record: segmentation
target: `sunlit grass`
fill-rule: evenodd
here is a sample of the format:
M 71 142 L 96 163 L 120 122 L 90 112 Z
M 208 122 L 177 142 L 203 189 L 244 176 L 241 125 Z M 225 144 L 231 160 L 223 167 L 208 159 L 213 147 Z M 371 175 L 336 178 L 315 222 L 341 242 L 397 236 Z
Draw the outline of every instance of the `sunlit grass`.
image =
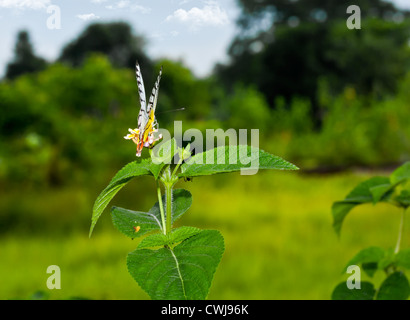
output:
M 357 207 L 348 216 L 342 229 L 342 237 L 338 239 L 332 228 L 331 203 L 342 198 L 359 182 L 369 177 L 369 174 L 349 174 L 326 176 L 308 176 L 293 172 L 261 172 L 254 176 L 242 176 L 234 174 L 195 178 L 193 182 L 181 182 L 177 187 L 189 189 L 193 196 L 193 206 L 177 224 L 220 230 L 225 238 L 226 250 L 216 273 L 209 295 L 209 299 L 329 299 L 335 284 L 347 279 L 342 270 L 351 257 L 361 249 L 373 245 L 385 247 L 394 247 L 399 223 L 399 210 L 386 205 L 365 205 Z M 74 212 L 72 231 L 77 225 L 78 231 L 65 234 L 61 224 L 57 224 L 57 230 L 36 233 L 32 236 L 26 232 L 15 231 L 0 238 L 0 269 L 0 299 L 29 298 L 35 292 L 40 290 L 46 292 L 50 299 L 65 299 L 76 297 L 95 299 L 149 299 L 127 272 L 125 261 L 127 253 L 135 249 L 138 240 L 132 241 L 111 227 L 108 209 L 90 240 L 87 233 L 93 199 L 90 195 L 82 195 L 70 190 L 60 190 L 54 194 L 54 203 L 74 196 L 85 203 L 76 204 L 81 216 Z M 138 210 L 146 210 L 154 199 L 149 196 L 141 197 L 141 184 L 134 183 L 120 193 L 112 203 Z M 49 265 L 60 265 L 62 290 L 48 290 L 46 286 L 47 275 L 46 270 Z M 33 212 L 41 212 L 41 199 L 31 203 Z M 409 227 L 407 223 L 403 247 L 410 246 Z M 69 224 L 69 215 L 62 204 L 59 209 L 65 220 Z M 76 205 L 67 200 L 68 209 L 72 210 Z M 58 219 L 54 214 L 48 213 L 50 220 Z M 34 222 L 36 217 L 29 217 Z

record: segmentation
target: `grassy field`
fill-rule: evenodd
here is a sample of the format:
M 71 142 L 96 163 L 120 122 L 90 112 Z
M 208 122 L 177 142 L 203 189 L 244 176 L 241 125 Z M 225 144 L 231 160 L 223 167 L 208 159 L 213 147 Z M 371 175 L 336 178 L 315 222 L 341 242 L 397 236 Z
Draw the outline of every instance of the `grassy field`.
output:
M 176 224 L 198 226 L 205 229 L 219 229 L 224 236 L 226 249 L 216 273 L 208 298 L 213 299 L 329 299 L 334 286 L 348 277 L 342 272 L 349 259 L 361 249 L 373 245 L 378 245 L 386 248 L 395 246 L 399 222 L 399 211 L 387 205 L 364 205 L 353 210 L 346 220 L 342 230 L 342 237 L 338 239 L 332 228 L 331 206 L 333 201 L 340 200 L 359 182 L 377 173 L 348 173 L 333 175 L 305 175 L 294 172 L 261 172 L 254 176 L 242 176 L 235 174 L 196 178 L 191 182 L 180 182 L 177 187 L 189 189 L 193 196 L 193 205 L 186 215 Z M 22 195 L 3 192 L 0 203 L 1 229 L 3 233 L 0 239 L 0 299 L 31 299 L 34 293 L 41 291 L 50 299 L 66 299 L 76 297 L 95 299 L 149 299 L 127 272 L 125 263 L 126 255 L 136 247 L 138 240 L 130 240 L 115 230 L 111 224 L 108 210 L 103 215 L 91 239 L 87 238 L 92 204 L 104 182 L 93 191 L 86 187 L 44 191 L 32 191 L 23 195 L 24 201 L 19 201 Z M 151 180 L 143 178 L 133 182 L 117 195 L 112 203 L 137 210 L 147 210 L 157 200 L 150 188 Z M 47 290 L 46 283 L 48 276 L 46 270 L 49 265 L 58 265 L 61 270 L 61 290 Z M 410 246 L 409 227 L 407 222 L 402 247 Z M 6 210 L 14 210 L 13 214 L 5 214 Z M 362 281 L 367 278 L 362 273 Z

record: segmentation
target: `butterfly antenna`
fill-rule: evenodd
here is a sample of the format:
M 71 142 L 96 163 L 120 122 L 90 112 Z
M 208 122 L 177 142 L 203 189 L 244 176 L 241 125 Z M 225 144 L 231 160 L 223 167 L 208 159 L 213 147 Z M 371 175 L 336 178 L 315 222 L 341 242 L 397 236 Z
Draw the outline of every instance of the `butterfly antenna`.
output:
M 181 111 L 185 110 L 185 108 L 181 108 L 177 109 L 169 110 L 167 111 L 157 112 L 157 114 L 160 114 L 172 112 Z

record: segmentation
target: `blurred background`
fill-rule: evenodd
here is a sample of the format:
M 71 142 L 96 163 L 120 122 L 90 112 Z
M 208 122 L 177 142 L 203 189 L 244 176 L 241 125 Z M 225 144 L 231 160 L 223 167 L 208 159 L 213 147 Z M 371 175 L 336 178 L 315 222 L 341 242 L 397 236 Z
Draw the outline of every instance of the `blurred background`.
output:
M 226 251 L 215 275 L 209 299 L 329 299 L 334 286 L 345 279 L 343 267 L 358 250 L 373 245 L 394 247 L 399 225 L 399 211 L 383 205 L 358 207 L 347 218 L 339 240 L 332 228 L 331 204 L 344 197 L 358 183 L 374 175 L 385 175 L 410 158 L 410 5 L 407 1 L 357 0 L 354 4 L 360 6 L 360 29 L 350 29 L 346 26 L 348 1 L 291 0 L 157 1 L 121 1 L 95 0 L 62 2 L 45 0 L 27 1 L 0 1 L 1 50 L 0 61 L 3 72 L 0 84 L 0 299 L 149 299 L 126 271 L 125 256 L 136 247 L 139 240 L 130 240 L 113 228 L 108 208 L 97 225 L 92 238 L 88 238 L 93 202 L 115 173 L 127 163 L 135 160 L 135 145 L 123 139 L 129 128 L 136 128 L 139 105 L 134 70 L 135 60 L 140 62 L 147 94 L 151 89 L 159 69 L 163 65 L 157 112 L 158 125 L 172 132 L 174 120 L 183 120 L 183 129 L 260 129 L 260 148 L 284 158 L 302 169 L 298 172 L 260 172 L 252 177 L 232 174 L 198 178 L 191 182 L 180 182 L 177 186 L 191 191 L 194 201 L 190 210 L 177 224 L 219 229 L 225 237 Z M 155 185 L 147 176 L 131 181 L 113 200 L 112 204 L 135 210 L 147 210 L 156 202 Z M 61 269 L 61 290 L 47 290 L 48 265 L 58 265 Z M 410 246 L 409 227 L 407 223 L 402 247 Z M 185 111 L 171 111 L 183 107 Z

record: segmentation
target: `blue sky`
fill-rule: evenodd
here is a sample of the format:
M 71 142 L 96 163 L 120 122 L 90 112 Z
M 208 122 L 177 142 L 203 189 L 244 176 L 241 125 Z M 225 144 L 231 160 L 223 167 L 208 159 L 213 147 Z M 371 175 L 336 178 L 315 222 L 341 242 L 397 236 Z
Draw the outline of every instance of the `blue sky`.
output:
M 239 11 L 234 0 L 211 1 L 193 0 L 136 0 L 7 0 L 0 0 L 0 74 L 4 74 L 5 65 L 13 56 L 13 51 L 17 32 L 22 29 L 29 30 L 32 42 L 37 54 L 50 60 L 54 59 L 58 56 L 63 45 L 74 38 L 89 24 L 93 22 L 125 21 L 131 24 L 135 32 L 140 33 L 145 36 L 148 42 L 146 49 L 148 54 L 153 58 L 166 57 L 181 59 L 199 76 L 203 76 L 210 72 L 215 62 L 222 61 L 226 56 L 226 51 L 236 30 L 235 21 Z M 55 11 L 46 12 L 49 5 L 56 5 L 60 8 L 61 18 L 61 29 L 48 29 L 47 21 Z
M 146 49 L 148 54 L 153 58 L 168 57 L 175 59 L 180 59 L 199 76 L 204 76 L 209 73 L 216 62 L 223 62 L 226 58 L 226 51 L 236 31 L 235 20 L 240 13 L 235 0 L 87 0 L 0 0 L 0 75 L 4 75 L 5 65 L 12 59 L 16 36 L 18 30 L 27 29 L 30 33 L 31 38 L 36 54 L 52 61 L 58 56 L 63 45 L 75 38 L 87 25 L 93 22 L 125 21 L 131 24 L 135 32 L 144 35 L 148 41 Z M 47 21 L 56 11 L 46 11 L 54 6 L 59 6 L 61 15 L 61 29 L 51 29 L 47 27 Z M 399 6 L 410 9 L 410 0 L 393 0 Z

